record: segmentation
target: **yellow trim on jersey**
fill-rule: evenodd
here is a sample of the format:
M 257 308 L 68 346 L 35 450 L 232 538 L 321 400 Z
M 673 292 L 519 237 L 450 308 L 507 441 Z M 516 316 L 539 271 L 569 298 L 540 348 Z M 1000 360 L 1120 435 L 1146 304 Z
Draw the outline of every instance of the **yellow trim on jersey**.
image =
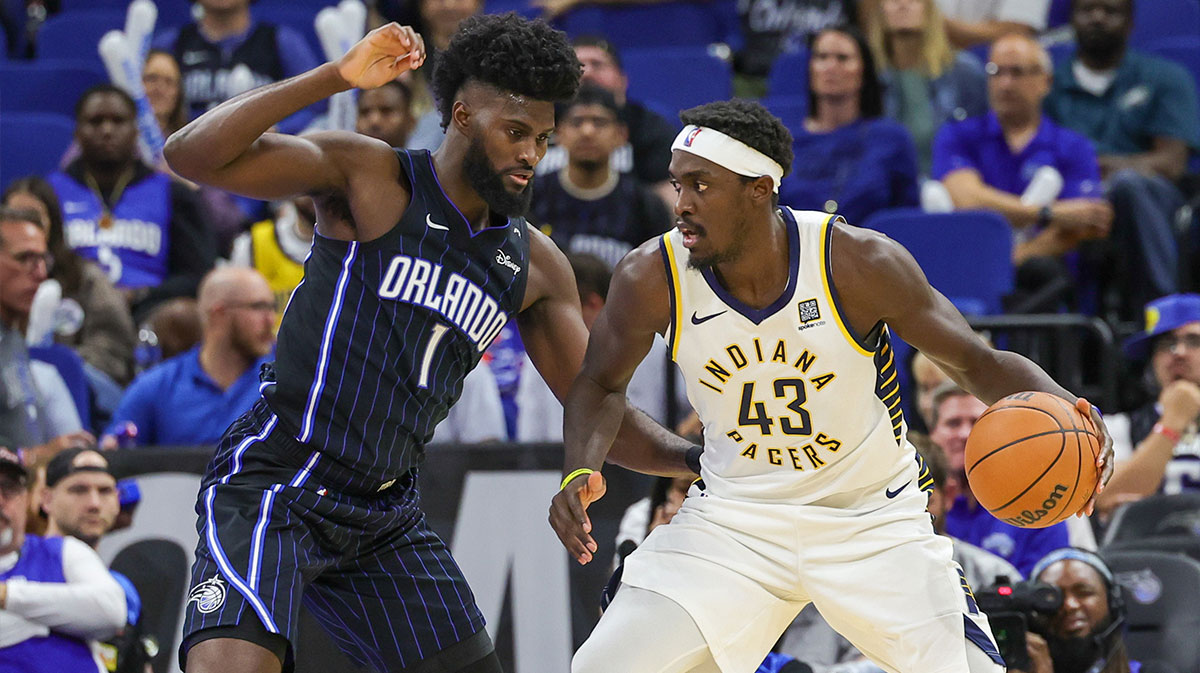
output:
M 863 348 L 849 331 L 842 318 L 832 295 L 831 286 L 832 263 L 828 256 L 827 242 L 831 236 L 829 230 L 837 216 L 831 214 L 822 225 L 820 233 L 820 256 L 822 267 L 822 285 L 827 303 L 833 314 L 835 322 L 846 339 L 858 352 L 865 356 L 873 358 L 875 354 Z
M 676 360 L 682 325 L 682 305 L 683 299 L 678 267 L 674 249 L 668 232 L 662 235 L 662 240 L 668 259 L 668 271 L 673 290 L 674 306 L 674 315 L 671 335 L 670 354 L 672 361 Z

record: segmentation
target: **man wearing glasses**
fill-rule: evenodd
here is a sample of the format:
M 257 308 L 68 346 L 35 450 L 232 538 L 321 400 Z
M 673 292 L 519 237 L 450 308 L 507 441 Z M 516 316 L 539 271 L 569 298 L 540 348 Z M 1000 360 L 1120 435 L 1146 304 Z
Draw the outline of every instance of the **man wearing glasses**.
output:
M 1025 35 L 1015 34 L 998 39 L 992 46 L 986 67 L 990 110 L 986 115 L 943 126 L 934 141 L 932 175 L 946 186 L 957 209 L 985 209 L 998 212 L 1007 218 L 1015 232 L 1014 263 L 1018 265 L 1017 295 L 1030 298 L 1043 295 L 1042 304 L 1012 307 L 1017 312 L 1055 311 L 1060 300 L 1070 297 L 1073 281 L 1059 258 L 1087 240 L 1107 237 L 1113 216 L 1112 207 L 1102 198 L 1099 162 L 1088 140 L 1076 132 L 1057 126 L 1042 114 L 1042 102 L 1051 89 L 1051 59 L 1035 40 Z M 1046 290 L 1057 285 L 1057 294 Z
M 47 278 L 51 265 L 45 234 L 35 213 L 0 208 L 0 444 L 20 453 L 28 466 L 44 462 L 63 449 L 75 446 L 94 446 L 94 438 L 83 430 L 79 415 L 65 383 L 51 365 L 31 360 L 24 336 L 33 300 L 39 286 Z
M 275 297 L 266 280 L 254 269 L 227 266 L 218 268 L 209 273 L 200 284 L 198 302 L 202 324 L 202 338 L 196 347 L 167 360 L 138 376 L 126 391 L 101 442 L 103 448 L 116 448 L 116 435 L 131 423 L 137 428 L 136 443 L 142 446 L 181 446 L 214 445 L 228 426 L 252 406 L 259 396 L 259 371 L 270 359 L 275 344 L 274 329 L 276 320 Z
M 1148 365 L 1158 389 L 1156 399 L 1129 414 L 1129 435 L 1134 445 L 1132 454 L 1117 452 L 1113 479 L 1097 501 L 1097 511 L 1109 511 L 1119 505 L 1156 493 L 1200 492 L 1200 436 L 1197 425 L 1200 415 L 1200 294 L 1174 294 L 1152 301 L 1145 307 L 1145 325 L 1143 331 L 1132 336 L 1124 345 L 1126 355 L 1135 360 L 1148 359 Z

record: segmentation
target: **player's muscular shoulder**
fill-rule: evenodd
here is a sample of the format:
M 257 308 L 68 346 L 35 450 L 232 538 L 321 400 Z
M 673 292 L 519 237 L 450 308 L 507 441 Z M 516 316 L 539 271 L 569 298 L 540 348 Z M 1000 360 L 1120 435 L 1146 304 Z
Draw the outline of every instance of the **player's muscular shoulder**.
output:
M 924 282 L 919 270 L 909 254 L 903 247 L 879 232 L 841 223 L 836 223 L 830 246 L 831 266 L 834 284 L 838 293 L 842 313 L 859 334 L 866 334 L 881 320 L 887 321 L 896 310 L 911 305 Z
M 607 302 L 615 307 L 622 323 L 629 328 L 638 328 L 664 334 L 671 322 L 671 296 L 670 283 L 660 247 L 660 238 L 656 237 L 640 245 L 623 258 L 614 271 Z
M 322 235 L 349 240 L 370 241 L 389 231 L 401 217 L 410 200 L 409 188 L 400 177 L 400 165 L 394 150 L 381 141 L 358 134 L 339 132 L 322 132 L 305 136 L 320 147 L 325 158 L 336 167 L 342 178 L 338 184 L 323 192 L 312 194 L 320 214 L 320 226 Z

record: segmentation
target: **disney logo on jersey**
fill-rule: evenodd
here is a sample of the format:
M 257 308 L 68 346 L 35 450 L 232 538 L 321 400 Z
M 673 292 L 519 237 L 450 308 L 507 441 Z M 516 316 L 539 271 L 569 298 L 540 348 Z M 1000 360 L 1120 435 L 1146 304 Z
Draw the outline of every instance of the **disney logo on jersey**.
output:
M 196 603 L 196 609 L 203 614 L 212 613 L 224 605 L 227 589 L 223 580 L 218 575 L 196 585 L 189 594 L 186 604 Z
M 443 266 L 424 259 L 398 254 L 390 261 L 377 294 L 382 298 L 424 307 L 441 315 L 474 343 L 479 352 L 483 352 L 508 321 L 508 316 L 500 307 L 499 302 L 475 283 L 456 272 L 443 272 Z
M 520 273 L 522 269 L 518 264 L 514 262 L 510 256 L 502 250 L 498 249 L 495 259 L 497 263 L 512 270 L 514 276 Z

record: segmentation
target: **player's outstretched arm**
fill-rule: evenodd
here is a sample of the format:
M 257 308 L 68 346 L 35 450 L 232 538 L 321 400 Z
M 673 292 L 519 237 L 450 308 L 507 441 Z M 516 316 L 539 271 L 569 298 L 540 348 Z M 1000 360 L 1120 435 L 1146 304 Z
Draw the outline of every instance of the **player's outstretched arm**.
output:
M 370 32 L 338 61 L 325 64 L 290 79 L 257 88 L 225 102 L 188 124 L 169 138 L 163 151 L 169 166 L 181 176 L 191 180 L 255 198 L 270 199 L 332 190 L 345 191 L 350 170 L 357 165 L 390 159 L 390 150 L 383 143 L 352 133 L 330 132 L 300 138 L 267 132 L 271 127 L 300 109 L 352 87 L 375 88 L 424 62 L 424 44 L 411 28 L 390 24 Z
M 656 241 L 643 245 L 619 265 L 610 288 L 607 305 L 594 324 L 590 339 L 582 320 L 574 278 L 566 258 L 547 237 L 531 229 L 531 255 L 534 263 L 525 308 L 519 318 L 523 342 L 534 364 L 565 407 L 564 447 L 564 476 L 584 467 L 595 471 L 592 475 L 574 477 L 554 499 L 549 520 L 564 544 L 575 557 L 585 564 L 596 549 L 586 514 L 587 506 L 603 495 L 604 487 L 599 471 L 606 459 L 631 469 L 670 476 L 691 474 L 685 456 L 691 445 L 628 404 L 624 390 L 631 376 L 652 345 L 655 332 L 666 327 L 669 319 L 666 287 Z M 656 282 L 661 286 L 661 298 L 656 294 Z
M 867 334 L 876 323 L 883 321 L 900 337 L 934 361 L 959 385 L 989 405 L 1010 394 L 1031 390 L 1044 391 L 1075 402 L 1080 411 L 1093 419 L 1103 436 L 1104 449 L 1096 462 L 1100 476 L 1097 494 L 1113 473 L 1112 440 L 1099 413 L 1085 400 L 1078 398 L 1058 384 L 1035 363 L 1018 354 L 994 349 L 978 338 L 952 303 L 930 285 L 918 264 L 902 246 L 878 232 L 840 225 L 835 230 L 831 246 L 834 283 L 843 302 L 845 317 L 860 334 Z M 1090 514 L 1094 497 L 1086 509 Z

